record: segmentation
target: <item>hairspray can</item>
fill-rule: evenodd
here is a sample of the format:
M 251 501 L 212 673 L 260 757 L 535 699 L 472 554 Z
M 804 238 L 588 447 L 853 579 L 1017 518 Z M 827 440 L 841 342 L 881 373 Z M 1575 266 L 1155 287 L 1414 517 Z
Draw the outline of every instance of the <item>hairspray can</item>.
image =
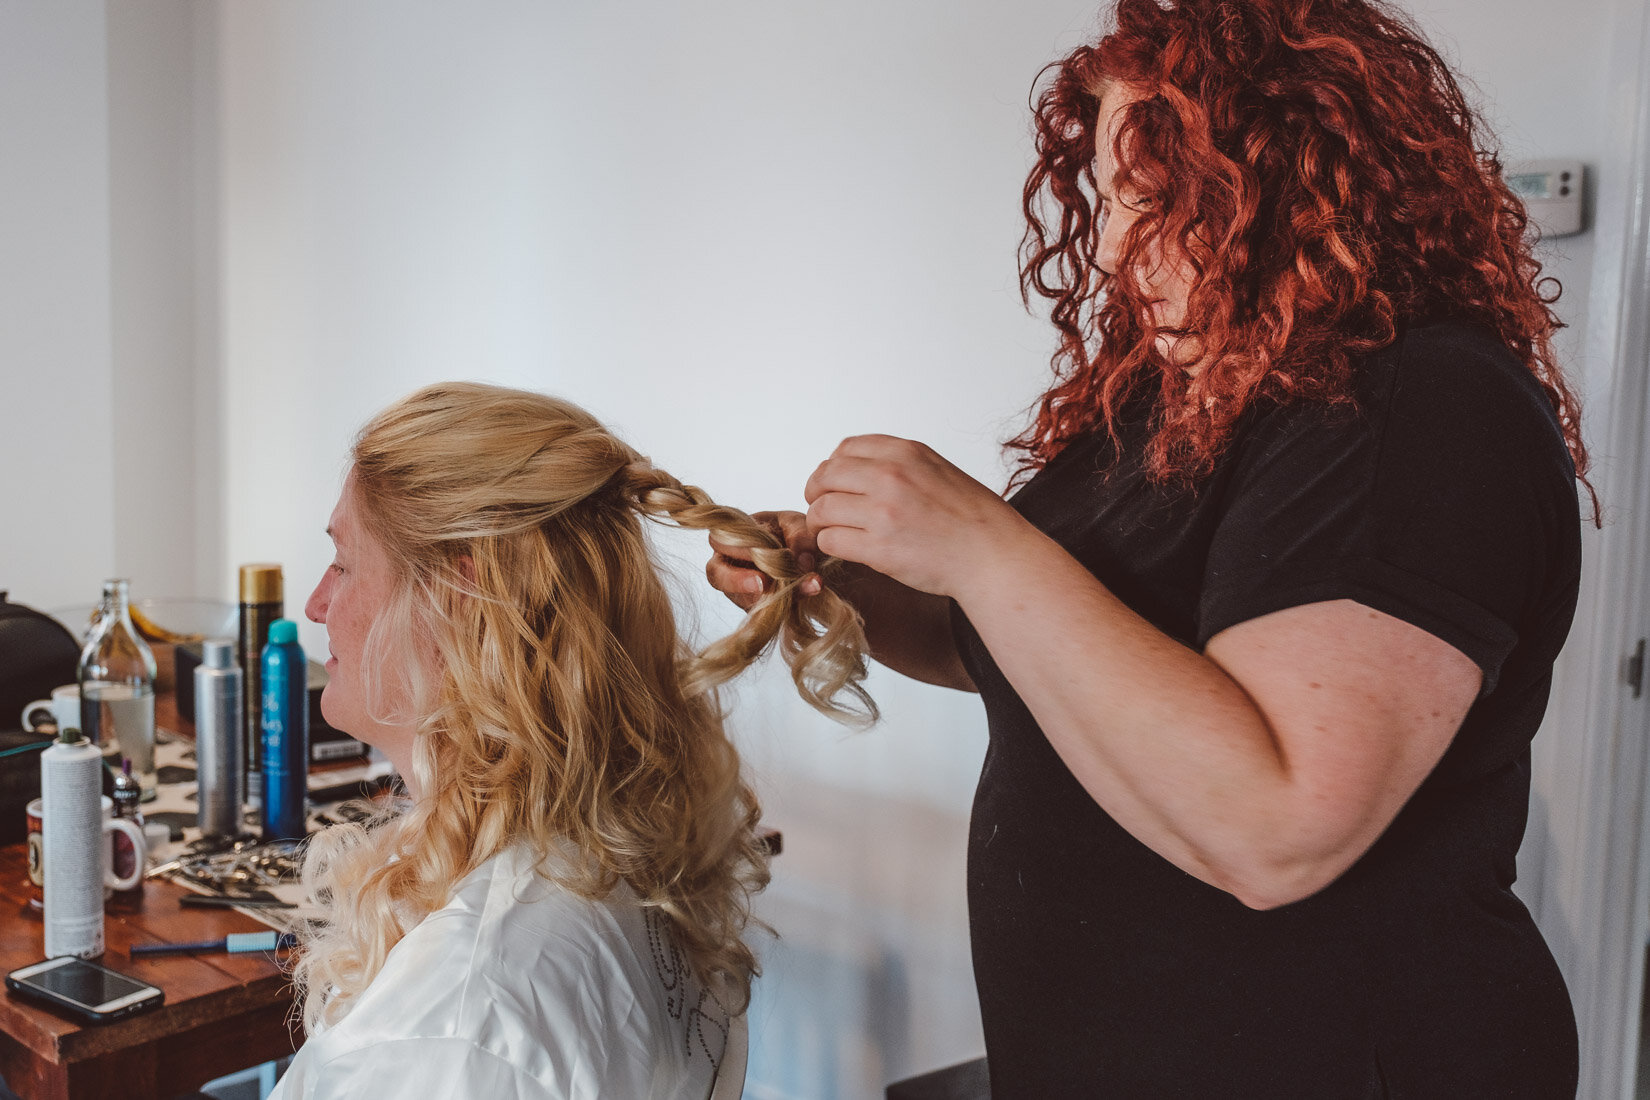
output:
M 242 727 L 243 699 L 243 672 L 235 663 L 234 643 L 226 639 L 213 639 L 203 642 L 202 663 L 194 669 L 196 717 L 196 746 L 198 823 L 203 834 L 233 836 L 242 832 L 242 809 L 245 798 L 245 771 Z
M 263 651 L 262 674 L 263 704 L 262 708 L 263 790 L 262 812 L 265 838 L 304 838 L 306 831 L 306 803 L 309 754 L 308 727 L 307 660 L 297 641 L 296 625 L 292 620 L 278 619 L 270 625 L 269 640 Z
M 44 899 L 45 953 L 48 958 L 69 955 L 90 959 L 104 953 L 103 848 L 101 797 L 102 751 L 73 728 L 64 728 L 58 739 L 41 754 L 43 856 L 45 864 Z
M 240 661 L 243 672 L 242 762 L 246 773 L 245 793 L 252 801 L 260 797 L 261 787 L 256 778 L 261 758 L 261 665 L 263 648 L 267 641 L 270 624 L 284 615 L 282 566 L 275 564 L 250 564 L 241 566 L 239 572 L 240 595 L 239 642 Z

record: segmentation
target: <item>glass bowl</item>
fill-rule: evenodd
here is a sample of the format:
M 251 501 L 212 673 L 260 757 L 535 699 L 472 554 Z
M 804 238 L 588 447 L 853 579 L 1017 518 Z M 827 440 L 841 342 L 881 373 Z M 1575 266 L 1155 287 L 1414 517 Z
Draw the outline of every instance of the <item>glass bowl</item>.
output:
M 238 633 L 239 605 L 226 601 L 187 597 L 149 597 L 131 600 L 132 623 L 147 642 L 155 643 L 188 643 L 216 637 L 234 639 Z M 83 604 L 51 609 L 48 613 L 64 625 L 83 644 L 87 639 L 98 605 Z
M 227 601 L 194 598 L 158 597 L 133 600 L 131 607 L 133 622 L 147 641 L 178 644 L 199 642 L 208 638 L 235 639 L 239 628 L 239 606 Z

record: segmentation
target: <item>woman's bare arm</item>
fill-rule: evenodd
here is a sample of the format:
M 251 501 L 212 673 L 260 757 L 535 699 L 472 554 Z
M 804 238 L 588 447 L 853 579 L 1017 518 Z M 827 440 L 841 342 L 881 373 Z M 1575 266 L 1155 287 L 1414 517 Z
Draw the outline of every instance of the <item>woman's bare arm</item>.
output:
M 1182 869 L 1259 909 L 1303 899 L 1336 879 L 1373 844 L 1440 759 L 1479 691 L 1481 670 L 1463 653 L 1422 629 L 1348 599 L 1306 604 L 1237 624 L 1212 638 L 1202 654 L 1179 644 L 1127 608 L 1061 548 L 1047 540 L 1037 549 L 1023 543 L 1008 555 L 1026 579 L 1016 591 L 968 581 L 957 597 L 995 659 L 1071 772 L 1105 810 L 1136 837 Z

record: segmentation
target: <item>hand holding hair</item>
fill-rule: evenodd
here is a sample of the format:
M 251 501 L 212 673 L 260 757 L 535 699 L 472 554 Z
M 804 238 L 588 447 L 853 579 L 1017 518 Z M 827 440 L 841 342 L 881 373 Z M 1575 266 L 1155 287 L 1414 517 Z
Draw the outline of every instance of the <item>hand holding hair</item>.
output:
M 709 539 L 714 554 L 706 566 L 707 579 L 713 588 L 722 593 L 743 610 L 749 611 L 773 582 L 756 567 L 745 546 L 721 540 L 713 530 Z M 824 586 L 817 569 L 818 548 L 812 532 L 808 529 L 805 514 L 794 511 L 765 511 L 751 514 L 752 520 L 774 533 L 794 556 L 798 567 L 806 572 L 797 586 L 803 596 L 817 595 Z
M 643 516 L 713 533 L 719 544 L 732 549 L 768 579 L 763 594 L 749 603 L 747 619 L 734 633 L 711 644 L 699 654 L 687 680 L 692 691 L 708 691 L 738 674 L 776 641 L 799 692 L 812 707 L 838 720 L 857 725 L 876 721 L 877 708 L 864 689 L 866 641 L 858 611 L 829 589 L 811 569 L 805 569 L 776 522 L 763 523 L 737 509 L 716 503 L 702 489 L 682 483 L 640 457 L 622 470 L 621 482 Z M 843 694 L 849 702 L 836 701 Z
M 862 564 L 920 591 L 958 598 L 973 585 L 993 583 L 1005 574 L 998 561 L 1013 562 L 1024 540 L 1044 538 L 996 493 L 921 443 L 886 435 L 864 435 L 846 438 L 808 480 L 804 494 L 810 505 L 806 523 L 822 553 Z

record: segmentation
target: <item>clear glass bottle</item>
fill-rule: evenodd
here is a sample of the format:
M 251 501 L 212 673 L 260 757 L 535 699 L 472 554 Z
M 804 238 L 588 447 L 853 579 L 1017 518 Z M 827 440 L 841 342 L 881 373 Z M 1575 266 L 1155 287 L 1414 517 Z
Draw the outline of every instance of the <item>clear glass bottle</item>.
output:
M 156 666 L 152 652 L 133 627 L 129 611 L 128 581 L 113 578 L 104 583 L 103 607 L 81 653 L 78 676 L 81 693 L 82 732 L 108 756 L 129 756 L 145 801 L 155 798 L 157 777 L 154 759 L 154 697 Z

